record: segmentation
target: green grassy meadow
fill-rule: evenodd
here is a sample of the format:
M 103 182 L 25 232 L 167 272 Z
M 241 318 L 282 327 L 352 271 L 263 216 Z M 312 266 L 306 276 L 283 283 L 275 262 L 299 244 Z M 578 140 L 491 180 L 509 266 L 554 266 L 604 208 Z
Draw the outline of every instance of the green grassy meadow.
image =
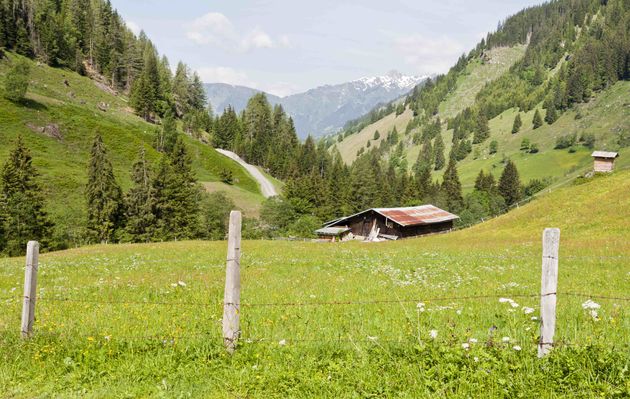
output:
M 369 244 L 354 242 L 340 244 L 280 241 L 243 241 L 242 246 L 242 338 L 234 356 L 222 350 L 221 325 L 226 242 L 184 242 L 140 245 L 101 245 L 41 255 L 35 333 L 30 341 L 19 340 L 23 258 L 0 259 L 0 396 L 9 398 L 192 397 L 232 398 L 339 397 L 452 397 L 621 398 L 630 396 L 630 218 L 630 172 L 625 171 L 564 187 L 496 219 L 456 232 L 408 240 Z M 536 358 L 539 306 L 542 231 L 546 227 L 561 227 L 556 341 L 559 345 L 543 361 Z M 581 306 L 589 298 L 601 305 L 596 318 Z
M 87 181 L 87 165 L 92 141 L 97 133 L 101 134 L 108 149 L 116 178 L 124 189 L 129 188 L 131 167 L 141 148 L 146 150 L 149 161 L 156 167 L 159 161 L 159 155 L 152 146 L 158 126 L 147 123 L 133 114 L 124 96 L 113 94 L 102 89 L 92 80 L 72 72 L 35 63 L 31 61 L 31 80 L 25 104 L 15 104 L 0 96 L 0 165 L 4 163 L 18 135 L 22 135 L 33 156 L 33 163 L 41 175 L 41 182 L 47 198 L 50 212 L 62 231 L 71 231 L 77 228 L 76 220 L 83 220 L 85 212 L 84 205 L 84 188 Z M 193 166 L 199 181 L 212 183 L 223 187 L 224 191 L 232 193 L 244 192 L 246 195 L 232 197 L 236 202 L 246 202 L 248 207 L 256 207 L 262 200 L 257 183 L 240 165 L 215 151 L 209 146 L 186 136 L 186 143 L 193 159 Z M 61 139 L 50 137 L 37 130 L 51 124 L 56 124 L 60 129 Z M 11 62 L 18 56 L 7 53 L 7 59 L 0 60 L 0 81 L 8 70 Z M 232 187 L 221 182 L 220 173 L 223 169 L 232 171 L 235 183 Z M 96 107 L 100 102 L 108 105 L 104 113 Z

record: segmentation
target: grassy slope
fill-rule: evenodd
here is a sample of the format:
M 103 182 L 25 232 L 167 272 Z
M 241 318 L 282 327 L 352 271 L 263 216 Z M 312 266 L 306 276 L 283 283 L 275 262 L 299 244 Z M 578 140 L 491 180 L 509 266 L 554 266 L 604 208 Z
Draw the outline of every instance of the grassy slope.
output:
M 519 45 L 511 47 L 498 47 L 487 51 L 488 61 L 482 62 L 479 58 L 475 59 L 468 64 L 465 71 L 459 78 L 457 82 L 456 89 L 451 93 L 447 97 L 439 106 L 439 113 L 442 119 L 455 117 L 462 110 L 473 105 L 475 97 L 487 82 L 488 83 L 496 79 L 504 73 L 525 54 L 526 45 Z
M 589 103 L 580 105 L 564 114 L 552 125 L 544 124 L 541 128 L 534 130 L 532 124 L 534 110 L 521 114 L 524 125 L 518 134 L 511 135 L 512 124 L 517 111 L 513 109 L 506 111 L 489 122 L 491 137 L 483 143 L 474 146 L 479 154 L 475 158 L 475 151 L 458 164 L 459 175 L 465 190 L 471 190 L 479 170 L 491 171 L 498 179 L 503 167 L 502 160 L 505 155 L 515 161 L 524 183 L 532 179 L 550 178 L 555 182 L 559 182 L 585 171 L 592 165 L 591 150 L 578 146 L 578 151 L 572 154 L 565 150 L 554 150 L 556 138 L 568 134 L 577 133 L 578 137 L 584 133 L 594 134 L 597 138 L 597 149 L 617 150 L 614 138 L 617 131 L 630 129 L 630 82 L 619 82 L 610 88 L 596 95 Z M 493 80 L 509 69 L 524 53 L 525 46 L 494 48 L 488 52 L 491 61 L 483 63 L 478 59 L 473 60 L 458 81 L 456 88 L 439 106 L 439 114 L 442 119 L 453 116 L 466 107 L 472 105 L 476 95 L 486 82 Z M 345 150 L 341 155 L 355 159 L 357 150 L 372 136 L 362 136 L 352 135 L 337 145 Z M 410 145 L 413 132 L 405 138 L 408 145 L 406 153 L 409 167 L 413 167 L 421 147 Z M 527 154 L 520 151 L 520 144 L 525 137 L 539 146 L 540 152 L 536 154 Z M 618 163 L 620 167 L 630 166 L 630 149 L 622 149 Z M 452 139 L 452 131 L 442 131 L 446 145 L 445 156 L 450 150 Z M 500 149 L 497 154 L 489 155 L 488 147 L 491 140 L 497 140 Z M 387 130 L 390 123 L 389 116 L 375 123 Z M 444 170 L 435 173 L 435 177 L 440 177 Z M 583 118 L 576 119 L 578 109 Z M 541 103 L 538 107 L 544 117 Z M 558 72 L 560 64 L 552 72 Z
M 386 139 L 395 126 L 399 133 L 403 135 L 407 125 L 412 118 L 413 114 L 411 110 L 407 109 L 404 113 L 398 116 L 394 112 L 388 115 L 376 122 L 367 126 L 357 133 L 346 137 L 342 142 L 335 144 L 341 154 L 343 159 L 347 164 L 351 164 L 356 159 L 357 151 L 366 145 L 368 141 L 372 140 L 371 146 L 377 146 L 382 140 Z M 373 139 L 376 129 L 380 134 L 380 138 L 374 141 Z
M 618 150 L 614 138 L 618 131 L 630 129 L 630 82 L 623 81 L 616 84 L 604 92 L 600 93 L 587 104 L 583 104 L 565 113 L 552 125 L 545 124 L 534 131 L 532 124 L 534 110 L 521 114 L 523 126 L 518 134 L 511 134 L 512 125 L 517 109 L 508 110 L 490 121 L 491 137 L 485 142 L 473 147 L 479 147 L 480 156 L 474 160 L 474 152 L 457 165 L 464 187 L 470 189 L 480 169 L 491 171 L 498 177 L 502 170 L 502 159 L 504 155 L 515 161 L 524 183 L 534 178 L 550 177 L 557 182 L 585 171 L 592 167 L 591 150 L 577 145 L 578 151 L 572 154 L 566 149 L 560 150 L 554 149 L 556 138 L 569 134 L 576 133 L 578 137 L 585 133 L 594 134 L 597 138 L 596 149 Z M 521 142 L 525 138 L 539 145 L 541 152 L 534 154 L 525 153 L 519 150 Z M 620 167 L 630 166 L 630 148 L 620 150 L 621 155 L 617 162 Z M 493 155 L 488 155 L 488 147 L 491 140 L 498 140 L 499 152 Z M 447 132 L 445 136 L 448 151 L 450 147 L 452 132 Z M 576 120 L 578 110 L 583 117 Z M 540 111 L 544 116 L 544 110 L 539 106 Z
M 467 230 L 410 240 L 373 244 L 354 243 L 334 244 L 256 241 L 243 242 L 242 294 L 244 303 L 391 300 L 414 298 L 425 302 L 426 312 L 418 312 L 415 301 L 389 304 L 321 306 L 242 307 L 243 344 L 232 358 L 222 352 L 219 336 L 225 255 L 224 242 L 191 242 L 139 245 L 97 246 L 41 255 L 39 295 L 114 301 L 156 301 L 185 303 L 179 306 L 38 301 L 35 339 L 25 344 L 17 339 L 23 259 L 0 259 L 0 297 L 13 297 L 0 303 L 0 376 L 0 392 L 15 398 L 51 395 L 57 397 L 189 396 L 204 397 L 514 397 L 526 391 L 531 397 L 606 397 L 630 395 L 630 382 L 622 370 L 628 364 L 627 339 L 630 329 L 630 311 L 623 301 L 598 299 L 600 320 L 595 322 L 581 306 L 587 297 L 567 296 L 566 292 L 584 292 L 592 295 L 627 296 L 630 291 L 630 218 L 630 172 L 620 172 L 579 185 L 562 188 L 506 215 Z M 557 342 L 577 344 L 583 349 L 558 347 L 546 361 L 536 360 L 537 322 L 529 319 L 537 314 L 540 283 L 540 238 L 543 227 L 562 228 L 559 272 Z M 497 300 L 429 299 L 472 295 L 498 295 L 512 298 L 521 305 L 515 309 Z M 468 352 L 460 346 L 470 338 L 479 340 Z M 439 331 L 436 341 L 428 339 L 431 328 Z M 534 314 L 523 314 L 522 305 L 534 308 Z M 510 337 L 510 344 L 501 343 L 501 337 Z M 180 280 L 187 286 L 172 287 Z
M 456 88 L 439 107 L 440 115 L 443 119 L 455 116 L 458 112 L 472 104 L 476 95 L 486 83 L 497 78 L 506 71 L 524 54 L 525 46 L 495 48 L 488 51 L 489 61 L 484 63 L 477 59 L 470 63 L 458 81 Z M 356 157 L 356 152 L 372 138 L 374 132 L 377 128 L 383 138 L 383 133 L 392 130 L 395 122 L 399 133 L 404 133 L 407 123 L 411 120 L 412 114 L 408 111 L 404 114 L 405 118 L 399 117 L 394 121 L 393 114 L 387 116 L 362 130 L 358 133 L 347 137 L 342 142 L 337 144 L 345 161 L 350 164 Z M 412 147 L 409 151 L 408 159 L 411 166 L 416 159 L 418 154 L 418 147 Z M 407 138 L 410 144 L 410 137 Z
M 58 221 L 81 220 L 84 211 L 83 188 L 86 182 L 86 169 L 91 143 L 95 134 L 100 132 L 108 148 L 117 178 L 124 188 L 129 187 L 131 166 L 141 146 L 146 149 L 148 158 L 156 166 L 159 154 L 150 147 L 157 127 L 143 121 L 132 113 L 124 97 L 113 95 L 102 90 L 91 80 L 71 72 L 32 63 L 31 81 L 26 106 L 13 104 L 0 96 L 0 164 L 4 162 L 17 136 L 21 134 L 32 151 L 35 165 L 41 174 L 51 212 Z M 219 182 L 219 172 L 224 168 L 232 171 L 238 188 L 250 194 L 251 200 L 261 201 L 257 183 L 235 162 L 221 155 L 205 144 L 186 138 L 194 163 L 194 168 L 199 180 L 205 182 Z M 54 123 L 59 125 L 64 138 L 60 141 L 46 136 L 27 127 L 29 123 L 40 127 Z M 0 80 L 10 67 L 6 59 L 0 62 Z M 96 105 L 101 102 L 109 104 L 108 112 L 101 112 Z M 69 81 L 69 87 L 64 85 L 63 80 Z

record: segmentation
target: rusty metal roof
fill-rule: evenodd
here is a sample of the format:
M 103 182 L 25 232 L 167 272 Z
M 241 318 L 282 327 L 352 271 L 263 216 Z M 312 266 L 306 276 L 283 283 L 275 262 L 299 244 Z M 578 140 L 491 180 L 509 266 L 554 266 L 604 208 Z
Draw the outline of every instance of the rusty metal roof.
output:
M 409 226 L 425 224 L 430 224 L 443 222 L 458 219 L 458 216 L 436 207 L 432 205 L 422 205 L 422 206 L 398 208 L 373 208 L 374 211 L 399 224 L 402 226 Z
M 459 217 L 439 208 L 429 204 L 420 206 L 395 208 L 371 208 L 346 217 L 340 218 L 326 223 L 325 226 L 328 227 L 339 224 L 355 216 L 371 211 L 378 213 L 392 221 L 402 226 L 408 226 L 439 223 L 452 220 L 458 219 Z
M 595 151 L 592 153 L 592 157 L 601 158 L 614 158 L 618 157 L 618 153 L 614 152 L 600 151 Z

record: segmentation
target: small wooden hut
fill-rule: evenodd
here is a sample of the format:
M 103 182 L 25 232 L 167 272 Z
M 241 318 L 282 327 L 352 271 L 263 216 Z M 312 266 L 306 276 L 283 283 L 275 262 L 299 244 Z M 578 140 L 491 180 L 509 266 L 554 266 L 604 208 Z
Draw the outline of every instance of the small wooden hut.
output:
M 614 160 L 618 157 L 618 153 L 614 152 L 600 151 L 595 151 L 591 154 L 594 159 L 594 172 L 612 172 L 614 168 Z
M 392 239 L 412 237 L 451 230 L 454 222 L 459 217 L 432 205 L 423 205 L 414 207 L 392 208 L 373 208 L 329 222 L 325 226 L 326 228 L 337 227 L 348 228 L 354 236 L 367 237 L 376 235 L 388 239 Z

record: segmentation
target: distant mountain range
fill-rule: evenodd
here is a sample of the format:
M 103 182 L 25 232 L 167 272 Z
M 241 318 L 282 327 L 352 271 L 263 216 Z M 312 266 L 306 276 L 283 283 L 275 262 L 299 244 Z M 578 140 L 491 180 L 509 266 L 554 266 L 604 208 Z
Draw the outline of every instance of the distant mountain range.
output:
M 287 112 L 294 120 L 298 135 L 303 138 L 310 134 L 318 137 L 340 130 L 346 122 L 361 116 L 365 114 L 379 104 L 390 102 L 402 96 L 427 79 L 427 76 L 406 76 L 394 70 L 383 76 L 373 77 L 366 77 L 349 82 L 335 85 L 325 85 L 300 93 L 284 97 L 279 97 L 265 92 L 271 104 L 281 104 Z M 250 97 L 261 91 L 252 88 L 221 83 L 210 83 L 205 85 L 208 98 L 217 113 L 221 113 L 230 104 L 238 113 L 245 108 Z

